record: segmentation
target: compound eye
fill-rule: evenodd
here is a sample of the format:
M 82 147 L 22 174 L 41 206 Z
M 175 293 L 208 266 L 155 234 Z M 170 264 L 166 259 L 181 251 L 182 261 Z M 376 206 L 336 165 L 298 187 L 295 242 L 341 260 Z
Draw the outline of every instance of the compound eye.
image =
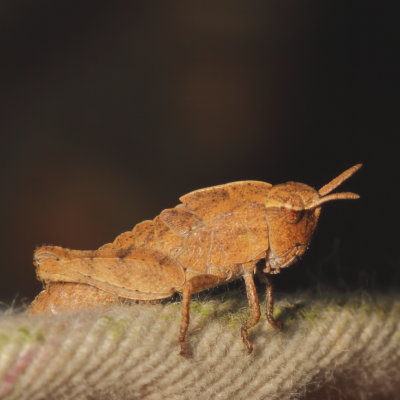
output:
M 304 210 L 298 210 L 290 209 L 286 207 L 282 206 L 284 207 L 281 207 L 281 211 L 285 220 L 290 223 L 292 224 L 296 224 L 297 223 L 302 219 L 304 212 Z
M 304 214 L 304 206 L 302 201 L 300 197 L 296 195 L 292 195 L 285 200 L 282 207 L 281 206 L 281 211 L 285 220 L 291 224 L 295 224 L 299 222 L 302 218 Z

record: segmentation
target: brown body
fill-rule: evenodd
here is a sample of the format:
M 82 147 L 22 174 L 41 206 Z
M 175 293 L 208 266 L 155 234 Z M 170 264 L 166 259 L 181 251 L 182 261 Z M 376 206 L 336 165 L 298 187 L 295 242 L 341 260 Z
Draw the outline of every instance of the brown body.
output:
M 309 186 L 294 182 L 273 186 L 268 183 L 256 181 L 243 181 L 197 190 L 181 197 L 181 203 L 173 208 L 162 211 L 156 218 L 138 224 L 131 231 L 120 234 L 113 242 L 93 251 L 71 250 L 53 246 L 44 246 L 36 250 L 34 257 L 39 279 L 47 283 L 64 282 L 90 285 L 113 296 L 134 300 L 147 301 L 169 297 L 176 292 L 182 292 L 182 319 L 180 335 L 181 355 L 186 353 L 185 337 L 189 322 L 189 309 L 190 297 L 194 293 L 243 277 L 245 282 L 252 318 L 242 326 L 242 337 L 249 351 L 253 350 L 246 331 L 258 322 L 260 315 L 258 300 L 253 278 L 255 273 L 267 284 L 267 319 L 273 326 L 280 326 L 272 317 L 273 307 L 272 287 L 267 275 L 279 273 L 281 269 L 292 265 L 306 250 L 318 221 L 322 202 L 343 198 L 359 198 L 354 194 L 344 192 L 323 197 L 359 169 L 361 165 L 357 165 L 346 171 L 318 192 Z M 258 263 L 265 260 L 261 268 Z

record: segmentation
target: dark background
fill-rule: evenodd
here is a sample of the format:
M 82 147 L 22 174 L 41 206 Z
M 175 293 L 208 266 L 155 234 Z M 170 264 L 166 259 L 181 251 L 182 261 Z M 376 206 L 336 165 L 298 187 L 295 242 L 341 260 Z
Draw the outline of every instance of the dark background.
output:
M 339 189 L 361 193 L 362 200 L 337 202 L 326 206 L 311 248 L 302 261 L 277 277 L 279 290 L 291 290 L 315 286 L 317 282 L 347 289 L 356 287 L 385 289 L 399 282 L 398 146 L 394 141 L 399 129 L 399 98 L 395 83 L 400 67 L 395 62 L 398 43 L 395 31 L 399 16 L 383 2 L 361 1 L 201 1 L 77 1 L 23 0 L 0 2 L 0 95 L 1 169 L 0 224 L 1 246 L 0 301 L 32 299 L 42 286 L 36 281 L 32 258 L 34 247 L 45 243 L 80 249 L 94 249 L 141 221 L 152 218 L 164 209 L 175 205 L 179 196 L 194 189 L 236 180 L 254 179 L 277 183 L 294 180 L 319 187 L 355 163 L 364 162 L 364 168 Z

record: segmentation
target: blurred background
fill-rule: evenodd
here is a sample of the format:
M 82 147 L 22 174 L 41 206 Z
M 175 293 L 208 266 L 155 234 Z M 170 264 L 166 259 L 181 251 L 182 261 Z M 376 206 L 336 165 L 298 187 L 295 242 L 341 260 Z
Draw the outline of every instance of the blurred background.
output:
M 361 193 L 362 200 L 330 203 L 325 208 L 310 250 L 301 261 L 275 278 L 280 291 L 314 287 L 317 282 L 348 290 L 359 287 L 385 290 L 399 283 L 398 145 L 394 144 L 398 128 L 399 98 L 395 86 L 400 66 L 395 63 L 397 14 L 383 2 L 363 1 L 247 1 L 230 0 L 193 2 L 177 1 L 78 1 L 22 0 L 0 2 L 0 166 L 0 233 L 1 239 L 0 300 L 7 303 L 32 299 L 41 289 L 31 262 L 35 247 L 46 243 L 79 249 L 95 249 L 142 220 L 154 218 L 161 210 L 176 205 L 179 196 L 194 189 L 237 180 L 254 179 L 278 184 L 292 179 L 318 188 L 347 168 L 361 161 L 365 167 L 339 190 Z

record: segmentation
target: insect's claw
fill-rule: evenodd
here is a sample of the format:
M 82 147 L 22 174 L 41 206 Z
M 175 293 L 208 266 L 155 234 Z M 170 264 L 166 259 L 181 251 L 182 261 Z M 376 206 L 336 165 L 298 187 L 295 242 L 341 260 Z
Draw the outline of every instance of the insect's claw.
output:
M 253 349 L 253 346 L 248 337 L 249 337 L 249 335 L 247 329 L 243 328 L 242 327 L 241 332 L 242 339 L 247 348 L 248 354 L 252 353 Z
M 267 320 L 269 324 L 273 327 L 277 329 L 282 329 L 283 325 L 283 322 L 279 320 L 274 319 L 272 316 L 267 314 Z
M 283 322 L 279 320 L 275 320 L 274 319 L 275 323 L 273 326 L 277 329 L 281 330 L 283 327 Z
M 179 353 L 180 356 L 186 357 L 187 355 L 187 349 L 186 344 L 185 342 L 181 342 L 180 345 L 181 349 Z

